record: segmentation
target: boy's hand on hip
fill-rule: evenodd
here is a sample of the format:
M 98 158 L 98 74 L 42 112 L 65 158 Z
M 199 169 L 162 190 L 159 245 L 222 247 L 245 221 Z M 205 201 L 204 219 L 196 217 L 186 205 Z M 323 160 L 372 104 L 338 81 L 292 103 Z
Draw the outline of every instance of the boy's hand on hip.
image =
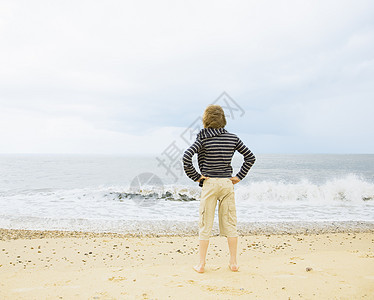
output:
M 236 175 L 235 177 L 231 177 L 230 180 L 231 180 L 233 184 L 235 184 L 241 181 L 240 180 Z
M 196 182 L 200 182 L 200 180 L 204 179 L 208 179 L 209 177 L 203 175 L 197 180 L 196 181 Z

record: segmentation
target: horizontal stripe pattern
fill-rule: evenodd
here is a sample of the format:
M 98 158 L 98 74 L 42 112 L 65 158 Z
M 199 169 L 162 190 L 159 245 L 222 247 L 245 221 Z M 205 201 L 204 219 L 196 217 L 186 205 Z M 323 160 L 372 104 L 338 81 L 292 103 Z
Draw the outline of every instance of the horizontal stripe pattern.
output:
M 255 161 L 255 157 L 253 154 L 236 135 L 228 132 L 223 128 L 216 129 L 210 128 L 205 128 L 200 131 L 195 142 L 184 152 L 183 159 L 184 170 L 187 176 L 196 182 L 200 178 L 202 174 L 209 177 L 224 178 L 232 177 L 233 170 L 231 164 L 232 158 L 236 150 L 237 151 L 244 156 L 244 161 L 239 171 L 236 175 L 241 181 L 246 176 Z M 192 162 L 192 158 L 194 154 L 198 154 L 198 164 L 201 174 L 197 172 Z

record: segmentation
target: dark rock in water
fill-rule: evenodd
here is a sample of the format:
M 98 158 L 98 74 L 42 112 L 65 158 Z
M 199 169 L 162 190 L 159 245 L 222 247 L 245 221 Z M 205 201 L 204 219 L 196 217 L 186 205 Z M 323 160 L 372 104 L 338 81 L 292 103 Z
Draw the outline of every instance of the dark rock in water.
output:
M 313 270 L 311 267 L 306 267 L 306 271 L 309 272 Z
M 139 200 L 144 200 L 153 199 L 158 200 L 163 199 L 167 201 L 196 201 L 196 198 L 192 197 L 190 197 L 186 194 L 178 193 L 178 197 L 174 197 L 172 192 L 168 191 L 167 191 L 161 195 L 155 192 L 149 194 L 133 193 L 125 193 L 127 192 L 122 193 L 116 192 L 118 193 L 111 192 L 111 194 L 115 194 L 115 196 L 120 202 L 124 202 L 124 199 Z
M 179 193 L 178 194 L 180 198 L 177 200 L 188 201 L 195 201 L 196 199 L 192 197 L 188 197 L 188 195 Z
M 172 197 L 172 193 L 168 191 L 162 195 L 161 198 L 171 198 Z
M 117 193 L 117 197 L 119 200 L 126 199 L 137 199 L 145 197 L 141 195 L 142 194 L 134 193 Z
M 158 198 L 158 194 L 156 193 L 149 193 L 151 194 L 143 195 L 144 198 L 147 199 L 151 199 L 149 198 L 153 199 L 157 199 Z M 142 196 L 142 195 L 139 195 L 141 196 Z
M 374 197 L 362 197 L 362 200 L 365 201 L 373 200 L 374 198 Z
M 168 192 L 164 193 L 161 198 L 166 200 L 169 201 L 195 201 L 196 199 L 185 194 L 178 193 L 178 197 L 176 198 L 174 198 L 172 193 Z
M 184 194 L 178 193 L 178 194 L 180 198 L 180 200 L 187 201 L 189 200 L 188 196 Z

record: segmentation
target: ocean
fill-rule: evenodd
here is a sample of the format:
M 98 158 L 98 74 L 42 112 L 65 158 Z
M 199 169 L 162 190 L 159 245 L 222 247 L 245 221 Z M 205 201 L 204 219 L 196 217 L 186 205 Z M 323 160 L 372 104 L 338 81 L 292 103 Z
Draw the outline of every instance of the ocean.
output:
M 179 159 L 173 162 L 167 163 L 158 156 L 137 156 L 30 154 L 2 154 L 0 158 L 0 228 L 47 230 L 66 230 L 147 234 L 185 234 L 197 232 L 198 211 L 201 188 L 184 174 Z M 288 230 L 293 227 L 303 229 L 313 227 L 370 226 L 374 225 L 374 155 L 290 154 L 264 154 L 256 156 L 256 162 L 244 180 L 234 186 L 235 190 L 238 224 L 239 231 L 244 232 L 267 227 Z M 242 164 L 242 156 L 235 154 L 233 161 L 234 176 Z M 217 232 L 217 214 L 213 232 Z

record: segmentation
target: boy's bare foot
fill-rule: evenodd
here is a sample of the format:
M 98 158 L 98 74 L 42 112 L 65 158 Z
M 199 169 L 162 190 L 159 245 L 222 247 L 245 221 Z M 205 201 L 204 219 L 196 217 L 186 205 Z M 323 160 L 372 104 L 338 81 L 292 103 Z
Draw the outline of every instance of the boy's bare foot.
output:
M 228 265 L 230 270 L 234 272 L 237 272 L 239 270 L 239 266 L 236 264 L 232 264 L 228 263 L 230 264 Z
M 204 270 L 205 264 L 201 264 L 201 263 L 199 264 L 194 266 L 193 268 L 196 272 L 200 273 L 204 273 Z

